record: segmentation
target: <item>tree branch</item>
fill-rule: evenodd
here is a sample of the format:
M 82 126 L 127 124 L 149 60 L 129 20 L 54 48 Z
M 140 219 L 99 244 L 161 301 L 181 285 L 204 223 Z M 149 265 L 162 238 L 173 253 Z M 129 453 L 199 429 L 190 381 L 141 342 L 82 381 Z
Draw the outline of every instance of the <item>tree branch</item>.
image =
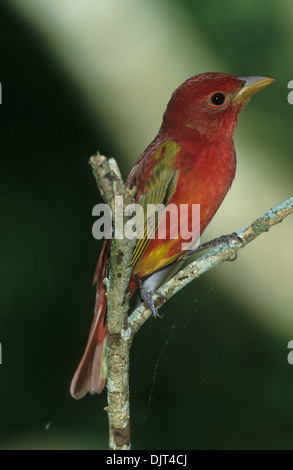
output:
M 104 280 L 107 290 L 107 310 L 108 332 L 107 363 L 108 371 L 107 376 L 109 432 L 109 448 L 115 450 L 121 450 L 130 449 L 129 379 L 129 353 L 133 337 L 152 313 L 145 305 L 141 305 L 128 318 L 129 302 L 129 295 L 128 286 L 132 270 L 131 259 L 136 240 L 124 239 L 113 239 L 111 247 L 109 279 Z M 192 262 L 182 269 L 159 289 L 164 297 L 154 295 L 155 306 L 158 310 L 164 303 L 189 283 L 207 271 L 230 259 L 257 237 L 285 219 L 293 210 L 293 195 L 277 206 L 269 210 L 249 225 L 237 231 L 238 239 L 229 240 L 218 245 L 196 260 Z M 90 159 L 90 161 L 99 189 L 106 203 L 110 205 L 115 216 L 115 195 L 124 196 L 124 207 L 134 200 L 136 188 L 125 187 L 118 167 L 114 159 L 108 159 L 98 154 Z
M 136 241 L 125 238 L 118 239 L 114 237 L 111 244 L 109 278 L 104 280 L 107 291 L 107 325 L 108 329 L 107 338 L 107 391 L 108 405 L 107 409 L 109 424 L 109 448 L 113 450 L 130 449 L 130 425 L 129 402 L 129 353 L 132 339 L 124 334 L 124 327 L 127 323 L 127 318 L 129 307 L 129 294 L 128 287 L 132 269 L 131 262 L 132 254 Z M 111 207 L 113 224 L 115 223 L 116 210 L 124 214 L 124 207 L 133 202 L 137 188 L 131 186 L 125 187 L 121 174 L 115 160 L 97 154 L 91 158 L 89 163 L 92 167 L 95 178 L 101 194 L 107 204 Z M 124 216 L 123 227 L 128 218 Z M 115 200 L 116 195 L 121 197 Z
M 241 241 L 232 240 L 228 242 L 224 242 L 209 251 L 204 255 L 189 264 L 181 270 L 160 288 L 160 292 L 164 298 L 157 295 L 153 296 L 157 310 L 169 299 L 192 281 L 211 269 L 230 259 L 248 244 L 260 235 L 268 231 L 273 226 L 283 221 L 287 216 L 293 212 L 293 195 L 275 207 L 269 210 L 249 225 L 241 229 L 236 232 Z M 143 305 L 132 313 L 128 319 L 128 323 L 131 330 L 131 335 L 135 334 L 146 320 L 151 316 L 150 310 Z

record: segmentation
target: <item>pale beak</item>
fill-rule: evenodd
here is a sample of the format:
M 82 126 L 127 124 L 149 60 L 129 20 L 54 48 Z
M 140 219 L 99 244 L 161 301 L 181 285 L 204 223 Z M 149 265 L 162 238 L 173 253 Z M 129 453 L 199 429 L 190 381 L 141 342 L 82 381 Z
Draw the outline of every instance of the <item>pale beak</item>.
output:
M 272 83 L 275 79 L 271 77 L 263 76 L 249 76 L 247 77 L 239 77 L 239 81 L 240 80 L 244 82 L 243 86 L 233 99 L 232 103 L 238 104 L 242 103 L 247 100 L 253 95 L 265 87 Z

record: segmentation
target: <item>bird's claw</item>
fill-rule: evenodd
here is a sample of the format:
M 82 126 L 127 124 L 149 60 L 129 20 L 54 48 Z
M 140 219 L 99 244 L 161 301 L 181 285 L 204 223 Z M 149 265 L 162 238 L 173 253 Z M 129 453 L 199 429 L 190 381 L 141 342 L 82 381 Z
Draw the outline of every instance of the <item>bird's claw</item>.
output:
M 161 297 L 165 300 L 166 300 L 166 298 L 161 292 L 154 290 L 147 292 L 143 287 L 142 281 L 136 276 L 135 275 L 135 279 L 139 290 L 140 296 L 146 307 L 147 307 L 151 310 L 154 317 L 155 318 L 163 318 L 163 315 L 159 315 L 157 311 L 153 297 L 153 295 L 157 295 Z
M 223 235 L 215 239 L 201 245 L 193 250 L 188 250 L 177 260 L 180 261 L 187 259 L 190 256 L 196 253 L 203 251 L 207 249 L 215 248 L 217 246 L 222 243 L 226 243 L 229 245 L 230 241 L 239 242 L 243 245 L 244 245 L 244 243 L 241 237 L 235 232 L 232 233 L 227 235 Z M 226 260 L 229 261 L 235 261 L 237 258 L 237 253 L 234 254 L 236 255 Z
M 142 288 L 140 291 L 140 295 L 146 307 L 147 307 L 151 310 L 154 317 L 155 318 L 163 318 L 163 315 L 159 315 L 156 308 L 155 303 L 153 299 L 153 295 L 155 294 L 160 296 L 165 299 L 165 296 L 159 292 L 154 290 L 149 292 L 146 291 Z
M 243 245 L 244 243 L 241 237 L 235 232 L 232 233 L 227 235 L 220 236 L 219 238 L 218 238 L 210 242 L 208 242 L 212 244 L 212 246 L 216 246 L 221 243 L 223 243 L 225 242 L 229 244 L 230 241 L 239 242 Z

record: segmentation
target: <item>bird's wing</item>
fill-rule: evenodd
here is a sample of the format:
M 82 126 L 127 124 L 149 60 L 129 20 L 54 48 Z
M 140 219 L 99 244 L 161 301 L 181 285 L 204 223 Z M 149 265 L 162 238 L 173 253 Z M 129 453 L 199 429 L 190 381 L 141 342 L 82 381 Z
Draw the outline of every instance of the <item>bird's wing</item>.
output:
M 156 215 L 156 206 L 159 204 L 167 205 L 175 191 L 178 177 L 178 170 L 176 167 L 176 157 L 181 147 L 175 142 L 171 140 L 166 140 L 158 146 L 152 156 L 153 162 L 152 172 L 145 183 L 144 188 L 139 197 L 138 202 L 143 207 L 143 217 L 137 222 L 138 232 L 138 240 L 133 253 L 132 260 L 133 267 L 140 258 L 148 245 L 152 237 L 154 236 L 159 223 L 163 215 L 163 211 Z

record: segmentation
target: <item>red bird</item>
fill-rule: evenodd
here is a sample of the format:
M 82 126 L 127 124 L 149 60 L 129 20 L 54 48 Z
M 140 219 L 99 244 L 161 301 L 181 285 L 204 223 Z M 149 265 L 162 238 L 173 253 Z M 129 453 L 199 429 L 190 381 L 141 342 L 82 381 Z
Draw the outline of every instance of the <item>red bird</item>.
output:
M 221 204 L 234 179 L 236 167 L 236 156 L 233 141 L 233 135 L 238 119 L 239 112 L 251 96 L 275 80 L 270 77 L 255 76 L 243 77 L 221 73 L 205 73 L 190 78 L 174 91 L 164 114 L 162 125 L 156 137 L 143 153 L 131 171 L 126 184 L 134 184 L 137 188 L 136 201 L 145 209 L 148 204 L 174 204 L 178 207 L 182 204 L 200 204 L 200 234 L 204 231 Z M 88 391 L 92 394 L 101 392 L 106 382 L 105 357 L 107 328 L 106 317 L 107 304 L 105 287 L 103 281 L 108 273 L 108 257 L 111 240 L 106 240 L 99 258 L 95 276 L 97 287 L 95 313 L 86 349 L 71 384 L 71 395 L 76 398 L 82 398 Z M 174 263 L 184 252 L 182 248 L 183 233 L 176 238 L 168 237 L 164 240 L 158 238 L 138 240 L 132 257 L 133 275 L 130 281 L 130 295 L 136 290 L 137 280 L 142 281 L 144 290 L 149 291 L 158 288 L 174 269 Z

